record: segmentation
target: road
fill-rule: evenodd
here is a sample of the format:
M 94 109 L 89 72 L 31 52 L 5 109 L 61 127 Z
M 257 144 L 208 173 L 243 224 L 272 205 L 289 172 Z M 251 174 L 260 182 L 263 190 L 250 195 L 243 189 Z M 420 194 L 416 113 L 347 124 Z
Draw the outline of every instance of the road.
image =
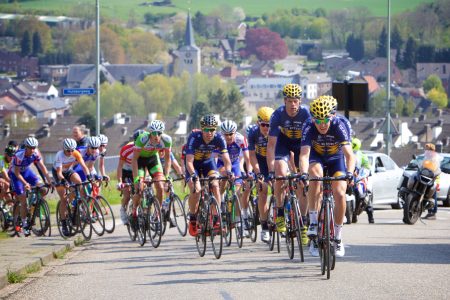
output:
M 380 209 L 375 210 L 376 224 L 368 224 L 364 214 L 359 223 L 344 227 L 343 238 L 346 248 L 346 256 L 339 259 L 329 281 L 319 274 L 319 260 L 307 254 L 304 263 L 300 262 L 298 256 L 290 261 L 283 244 L 280 253 L 269 252 L 266 245 L 260 242 L 253 244 L 246 240 L 241 250 L 235 244 L 225 249 L 221 260 L 215 260 L 211 249 L 207 249 L 207 255 L 201 259 L 198 254 L 192 237 L 180 238 L 174 228 L 170 230 L 157 250 L 146 244 L 143 248 L 130 241 L 124 226 L 120 225 L 112 235 L 94 238 L 92 242 L 76 248 L 64 259 L 43 269 L 37 276 L 20 285 L 11 285 L 0 293 L 0 298 L 13 299 L 224 299 L 291 299 L 305 297 L 316 299 L 330 297 L 336 299 L 448 299 L 450 292 L 450 209 L 440 208 L 437 220 L 420 222 L 412 226 L 402 224 L 402 210 Z

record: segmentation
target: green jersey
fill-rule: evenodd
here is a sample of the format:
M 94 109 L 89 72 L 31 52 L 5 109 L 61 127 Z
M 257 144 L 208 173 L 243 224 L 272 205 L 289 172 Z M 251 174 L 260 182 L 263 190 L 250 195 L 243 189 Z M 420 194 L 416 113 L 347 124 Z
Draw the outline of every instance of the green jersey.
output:
M 157 155 L 159 157 L 158 152 L 166 149 L 171 150 L 172 142 L 172 138 L 168 135 L 162 133 L 160 141 L 158 144 L 152 144 L 150 138 L 150 132 L 145 132 L 140 135 L 136 138 L 134 149 L 141 149 L 140 157 L 149 157 Z
M 6 161 L 6 158 L 2 155 L 0 155 L 0 172 L 7 171 L 8 171 L 10 163 Z

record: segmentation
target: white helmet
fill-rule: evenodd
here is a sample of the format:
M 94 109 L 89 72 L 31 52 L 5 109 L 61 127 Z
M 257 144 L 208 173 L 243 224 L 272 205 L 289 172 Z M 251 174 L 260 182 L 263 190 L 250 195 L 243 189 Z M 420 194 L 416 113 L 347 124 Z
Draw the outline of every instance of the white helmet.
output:
M 155 131 L 163 132 L 165 130 L 165 126 L 163 122 L 159 120 L 152 120 L 148 126 L 148 131 L 151 132 L 157 132 Z
M 75 140 L 71 138 L 66 138 L 65 140 L 64 138 L 63 145 L 63 149 L 66 150 L 75 150 L 77 146 L 77 144 Z
M 33 137 L 29 137 L 24 140 L 24 145 L 27 147 L 35 148 L 38 147 L 38 143 L 39 144 L 37 139 Z
M 99 138 L 95 136 L 91 137 L 89 137 L 88 140 L 88 146 L 91 148 L 99 148 L 99 147 L 101 143 Z
M 106 135 L 100 134 L 98 137 L 100 141 L 100 144 L 103 145 L 107 145 L 108 143 L 108 137 Z
M 221 130 L 224 134 L 228 134 L 235 133 L 237 129 L 237 125 L 234 121 L 230 120 L 225 120 L 221 125 Z

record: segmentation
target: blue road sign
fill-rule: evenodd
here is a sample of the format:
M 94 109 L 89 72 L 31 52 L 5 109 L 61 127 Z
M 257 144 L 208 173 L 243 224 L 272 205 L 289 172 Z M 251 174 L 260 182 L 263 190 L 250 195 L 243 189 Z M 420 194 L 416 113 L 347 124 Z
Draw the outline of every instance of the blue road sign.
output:
M 63 95 L 68 96 L 72 96 L 87 95 L 91 95 L 95 94 L 95 89 L 93 88 L 65 88 L 67 89 L 63 89 Z

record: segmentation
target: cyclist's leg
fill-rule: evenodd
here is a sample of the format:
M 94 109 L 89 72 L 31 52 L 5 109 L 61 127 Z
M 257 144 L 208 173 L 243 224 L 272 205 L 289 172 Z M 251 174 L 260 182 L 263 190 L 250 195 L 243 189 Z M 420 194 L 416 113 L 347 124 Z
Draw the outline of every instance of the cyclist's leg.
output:
M 337 240 L 341 240 L 342 229 L 346 208 L 346 191 L 347 185 L 346 181 L 333 181 L 332 184 L 333 197 L 335 202 L 334 214 L 335 238 Z M 328 166 L 331 176 L 340 176 L 345 174 L 346 170 L 343 157 L 342 159 L 336 159 L 329 161 Z
M 286 176 L 288 171 L 288 163 L 290 159 L 290 151 L 287 146 L 288 141 L 279 137 L 275 149 L 275 176 Z M 285 193 L 285 189 L 282 188 L 284 182 L 280 180 L 276 180 L 274 184 L 274 192 L 276 200 L 278 211 L 277 216 L 284 216 L 283 203 Z
M 132 213 L 133 217 L 136 217 L 136 210 L 139 205 L 140 205 L 140 201 L 142 196 L 143 185 L 141 181 L 137 182 L 135 182 L 135 193 L 133 196 L 133 206 Z M 139 157 L 138 160 L 138 177 L 140 178 L 144 178 L 145 176 L 146 170 L 148 163 L 149 159 L 145 157 Z
M 215 161 L 215 159 L 211 158 L 207 160 L 205 160 L 202 164 L 203 174 L 207 177 L 218 177 L 219 175 L 217 167 Z M 219 182 L 217 180 L 213 180 L 215 181 L 212 181 L 211 186 L 212 192 L 217 201 L 219 205 L 220 208 L 221 206 L 222 199 L 220 192 L 219 186 Z
M 221 176 L 226 176 L 227 174 L 225 167 L 222 160 L 218 159 L 217 164 L 216 166 L 218 171 Z M 222 195 L 223 195 L 225 191 L 227 183 L 226 181 L 221 181 L 220 183 L 219 181 L 220 193 Z
M 149 162 L 148 167 L 149 173 L 154 181 L 158 181 L 154 183 L 154 185 L 156 192 L 156 197 L 161 205 L 162 207 L 162 203 L 164 191 L 163 186 L 164 188 L 164 183 L 159 180 L 164 180 L 165 178 L 163 168 L 158 155 L 156 155 L 152 157 L 152 158 Z
M 307 195 L 309 209 L 310 225 L 307 234 L 313 236 L 317 235 L 318 212 L 320 204 L 320 200 L 322 199 L 321 182 L 312 181 L 309 183 L 309 187 Z M 316 159 L 314 153 L 311 153 L 309 170 L 308 172 L 310 177 L 323 177 L 323 168 L 321 163 L 319 159 Z

